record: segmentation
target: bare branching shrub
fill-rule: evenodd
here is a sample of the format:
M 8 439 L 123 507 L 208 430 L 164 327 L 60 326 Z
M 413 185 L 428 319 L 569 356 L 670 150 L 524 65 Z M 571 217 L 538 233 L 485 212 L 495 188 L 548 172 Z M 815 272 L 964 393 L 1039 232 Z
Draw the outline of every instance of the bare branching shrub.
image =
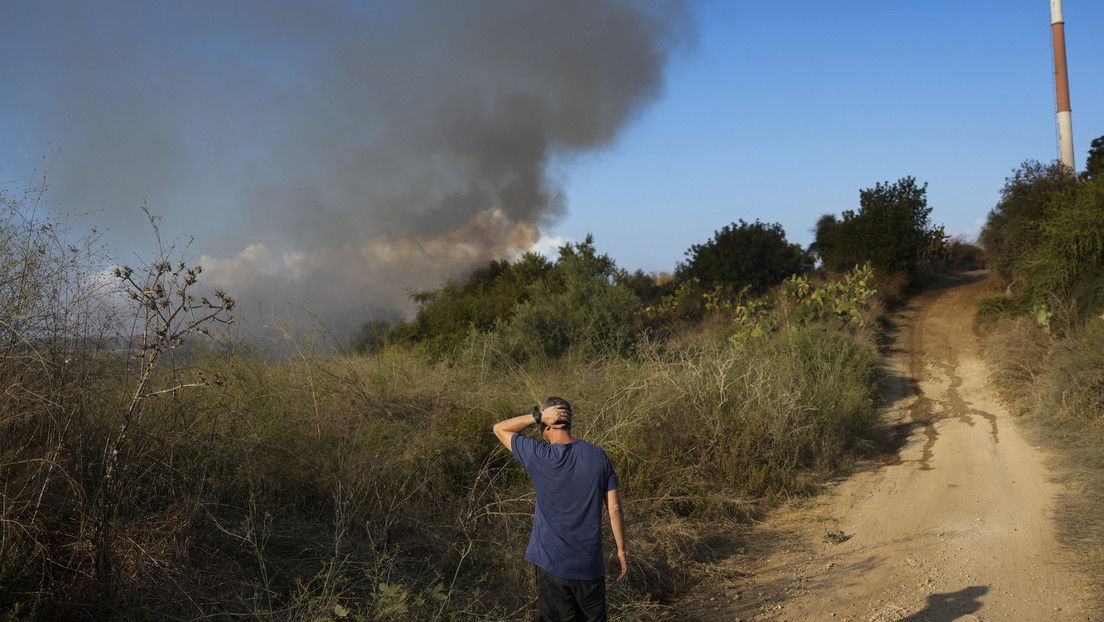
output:
M 143 205 L 157 241 L 154 260 L 137 272 L 128 266 L 115 267 L 114 274 L 120 281 L 127 296 L 136 306 L 135 329 L 127 337 L 127 377 L 130 396 L 118 418 L 116 431 L 106 447 L 103 459 L 103 473 L 98 493 L 97 516 L 93 537 L 96 560 L 96 576 L 111 592 L 117 579 L 115 531 L 112 526 L 124 495 L 133 494 L 136 462 L 131 455 L 134 445 L 128 437 L 132 427 L 139 424 L 147 401 L 158 396 L 174 395 L 186 388 L 202 387 L 221 380 L 207 378 L 200 371 L 191 379 L 179 368 L 176 353 L 186 345 L 186 338 L 196 335 L 210 337 L 209 324 L 231 324 L 234 300 L 218 289 L 210 297 L 195 292 L 202 267 L 186 265 L 175 245 L 161 241 L 157 218 Z M 168 358 L 166 373 L 160 373 L 163 356 Z

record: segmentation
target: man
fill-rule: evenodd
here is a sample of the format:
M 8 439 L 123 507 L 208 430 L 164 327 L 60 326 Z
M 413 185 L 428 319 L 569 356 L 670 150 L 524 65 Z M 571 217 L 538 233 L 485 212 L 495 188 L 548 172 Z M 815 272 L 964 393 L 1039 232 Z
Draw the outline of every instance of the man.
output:
M 493 428 L 495 435 L 525 467 L 533 481 L 536 493 L 536 506 L 532 531 L 525 558 L 535 565 L 538 599 L 538 620 L 542 622 L 564 620 L 606 621 L 606 611 L 601 522 L 603 501 L 607 507 L 617 550 L 609 562 L 610 574 L 619 582 L 627 572 L 623 517 L 618 490 L 618 481 L 611 462 L 602 448 L 573 437 L 571 432 L 572 412 L 570 405 L 562 398 L 550 397 L 538 411 L 496 423 Z M 539 424 L 544 444 L 519 433 L 533 424 Z

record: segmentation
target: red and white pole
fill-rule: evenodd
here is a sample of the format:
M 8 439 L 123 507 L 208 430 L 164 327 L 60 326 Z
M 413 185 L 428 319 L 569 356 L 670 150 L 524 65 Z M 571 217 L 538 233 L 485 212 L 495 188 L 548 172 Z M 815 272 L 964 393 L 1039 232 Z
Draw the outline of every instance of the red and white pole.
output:
M 1057 113 L 1060 159 L 1062 164 L 1072 172 L 1075 172 L 1071 114 L 1067 67 L 1065 50 L 1064 25 L 1061 0 L 1050 0 L 1052 25 L 1052 34 L 1054 50 L 1055 76 L 1057 99 Z

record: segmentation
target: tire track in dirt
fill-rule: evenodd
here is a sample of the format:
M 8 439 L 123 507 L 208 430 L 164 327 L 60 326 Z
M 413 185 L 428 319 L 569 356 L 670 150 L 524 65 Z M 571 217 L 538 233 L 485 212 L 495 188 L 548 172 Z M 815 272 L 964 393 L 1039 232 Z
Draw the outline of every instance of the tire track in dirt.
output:
M 773 513 L 762 529 L 781 546 L 767 554 L 741 553 L 721 561 L 728 575 L 743 577 L 689 603 L 682 610 L 686 620 L 817 620 L 941 622 L 956 620 L 1097 620 L 1099 614 L 1087 609 L 1088 582 L 1056 539 L 1052 517 L 1061 487 L 1053 482 L 1038 451 L 1025 441 L 991 390 L 972 330 L 974 297 L 984 281 L 984 272 L 954 276 L 912 299 L 911 304 L 891 317 L 892 329 L 883 367 L 886 401 L 881 420 L 889 451 L 883 460 L 866 464 L 849 478 L 830 484 L 826 493 L 802 506 L 785 507 Z

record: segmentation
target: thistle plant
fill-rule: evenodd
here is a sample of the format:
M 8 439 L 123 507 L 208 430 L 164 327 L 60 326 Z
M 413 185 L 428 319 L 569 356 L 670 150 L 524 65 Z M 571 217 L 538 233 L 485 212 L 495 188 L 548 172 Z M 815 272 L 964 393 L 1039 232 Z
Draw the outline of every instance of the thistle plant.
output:
M 134 308 L 135 329 L 128 340 L 129 357 L 139 361 L 129 401 L 121 415 L 116 433 L 105 449 L 104 467 L 99 497 L 99 511 L 94 534 L 97 570 L 101 580 L 109 584 L 113 575 L 111 550 L 113 539 L 110 527 L 121 497 L 119 482 L 127 464 L 119 459 L 128 444 L 128 431 L 140 421 L 144 404 L 149 398 L 190 388 L 207 386 L 213 381 L 201 375 L 191 382 L 172 364 L 168 386 L 154 386 L 154 379 L 165 377 L 158 373 L 160 364 L 166 355 L 175 363 L 175 351 L 184 346 L 189 335 L 212 337 L 209 328 L 213 323 L 228 326 L 233 323 L 232 311 L 235 303 L 225 292 L 216 289 L 211 297 L 195 292 L 202 269 L 200 265 L 188 266 L 182 259 L 186 247 L 178 252 L 175 244 L 162 243 L 159 230 L 159 218 L 151 215 L 147 207 L 142 206 L 155 232 L 157 247 L 155 260 L 137 271 L 126 265 L 115 267 L 114 274 Z

